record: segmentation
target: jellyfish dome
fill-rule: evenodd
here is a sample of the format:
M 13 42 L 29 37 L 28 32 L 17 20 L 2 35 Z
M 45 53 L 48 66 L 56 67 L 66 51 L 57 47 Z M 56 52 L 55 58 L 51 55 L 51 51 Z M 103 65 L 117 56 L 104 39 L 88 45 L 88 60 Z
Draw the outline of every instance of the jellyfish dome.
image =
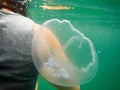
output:
M 83 84 L 93 79 L 96 74 L 98 64 L 96 51 L 93 44 L 89 38 L 84 35 L 81 31 L 74 28 L 72 24 L 68 21 L 67 20 L 51 19 L 42 24 L 39 29 L 37 34 L 34 34 L 34 37 L 32 43 L 32 55 L 34 63 L 37 69 L 42 76 L 48 81 L 57 85 L 66 86 L 71 86 Z M 53 43 L 56 41 L 54 40 L 53 40 L 51 36 L 45 34 L 44 32 L 47 32 L 48 29 L 55 37 L 57 41 L 57 43 Z M 52 44 L 54 45 L 50 45 L 50 41 Z

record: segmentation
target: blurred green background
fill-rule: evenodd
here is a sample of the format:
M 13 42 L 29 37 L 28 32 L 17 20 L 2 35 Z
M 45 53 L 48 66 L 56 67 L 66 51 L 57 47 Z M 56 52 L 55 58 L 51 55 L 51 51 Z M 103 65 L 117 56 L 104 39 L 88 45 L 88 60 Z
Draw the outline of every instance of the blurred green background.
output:
M 91 40 L 94 44 L 98 57 L 98 62 L 99 62 L 98 66 L 98 70 L 96 75 L 94 79 L 89 82 L 85 84 L 81 85 L 81 90 L 120 90 L 120 43 L 120 0 L 30 0 L 32 1 L 28 3 L 28 13 L 30 17 L 31 18 L 36 22 L 40 24 L 41 24 L 50 19 L 56 18 L 61 20 L 66 19 L 70 21 L 73 25 L 76 28 L 86 35 L 87 37 L 91 39 Z M 56 90 L 56 89 L 40 77 L 38 80 L 39 84 L 39 90 Z M 41 8 L 41 7 L 45 5 L 60 6 L 70 7 L 69 8 L 68 10 L 49 10 Z

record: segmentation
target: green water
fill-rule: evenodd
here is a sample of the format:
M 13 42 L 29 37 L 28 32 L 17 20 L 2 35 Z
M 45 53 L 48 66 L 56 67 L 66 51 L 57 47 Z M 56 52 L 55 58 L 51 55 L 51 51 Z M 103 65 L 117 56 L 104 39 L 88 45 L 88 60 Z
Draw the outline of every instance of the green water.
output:
M 76 28 L 86 35 L 87 37 L 91 39 L 91 40 L 94 44 L 98 57 L 98 62 L 99 62 L 98 66 L 98 70 L 96 75 L 94 79 L 89 82 L 85 84 L 81 85 L 81 90 L 120 90 L 120 65 L 120 0 L 32 0 L 32 2 L 28 3 L 28 10 L 30 17 L 31 18 L 36 22 L 40 24 L 50 19 L 56 18 L 59 19 L 66 19 L 70 21 L 73 25 Z M 72 9 L 66 10 L 46 10 L 39 7 L 45 3 L 49 5 L 62 5 L 72 7 Z M 56 90 L 56 89 L 40 77 L 38 81 L 39 83 L 39 90 Z

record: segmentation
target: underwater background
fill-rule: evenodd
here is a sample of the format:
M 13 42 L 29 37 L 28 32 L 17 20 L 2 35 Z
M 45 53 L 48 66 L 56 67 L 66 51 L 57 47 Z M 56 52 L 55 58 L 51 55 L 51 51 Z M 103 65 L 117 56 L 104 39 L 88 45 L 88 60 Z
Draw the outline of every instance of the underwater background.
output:
M 84 35 L 88 37 L 93 43 L 97 53 L 98 57 L 98 68 L 96 76 L 89 82 L 85 84 L 81 85 L 80 84 L 81 90 L 120 90 L 120 0 L 30 0 L 30 2 L 28 4 L 28 13 L 30 18 L 31 18 L 37 23 L 41 24 L 50 19 L 54 19 L 56 18 L 61 20 L 65 19 L 70 21 L 76 29 L 80 30 L 80 32 L 84 33 Z M 40 76 L 38 80 L 39 84 L 38 86 L 39 90 L 57 90 L 46 81 L 42 78 Z M 52 6 L 52 8 L 46 7 L 44 6 Z

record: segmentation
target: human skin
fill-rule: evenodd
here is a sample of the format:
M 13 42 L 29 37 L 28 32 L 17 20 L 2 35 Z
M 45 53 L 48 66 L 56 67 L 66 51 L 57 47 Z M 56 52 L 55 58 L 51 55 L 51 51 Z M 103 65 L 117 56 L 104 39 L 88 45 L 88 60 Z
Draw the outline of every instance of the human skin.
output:
M 47 43 L 48 41 L 48 45 L 49 45 L 51 50 L 53 50 L 58 49 L 56 50 L 60 49 L 59 50 L 62 48 L 59 42 L 55 36 L 50 30 L 46 28 L 45 31 L 44 29 L 42 34 L 45 36 Z M 79 85 L 77 86 L 64 86 L 56 85 L 52 83 L 48 82 L 51 84 L 56 88 L 58 89 L 56 90 L 80 90 L 80 86 Z M 37 24 L 33 25 L 35 26 L 34 29 L 34 35 L 36 35 L 36 38 L 40 38 L 38 39 L 42 38 L 42 37 L 38 35 L 38 31 L 40 27 L 41 26 Z M 62 61 L 65 62 L 67 61 L 67 58 L 64 53 L 63 53 L 59 55 L 60 58 L 64 58 L 60 60 L 64 60 Z M 42 50 L 40 46 L 40 52 L 42 52 L 44 57 L 46 56 L 46 49 L 45 51 L 43 47 Z M 47 71 L 43 71 L 46 73 L 47 75 Z M 41 71 L 43 69 L 44 70 L 46 69 L 42 68 Z

